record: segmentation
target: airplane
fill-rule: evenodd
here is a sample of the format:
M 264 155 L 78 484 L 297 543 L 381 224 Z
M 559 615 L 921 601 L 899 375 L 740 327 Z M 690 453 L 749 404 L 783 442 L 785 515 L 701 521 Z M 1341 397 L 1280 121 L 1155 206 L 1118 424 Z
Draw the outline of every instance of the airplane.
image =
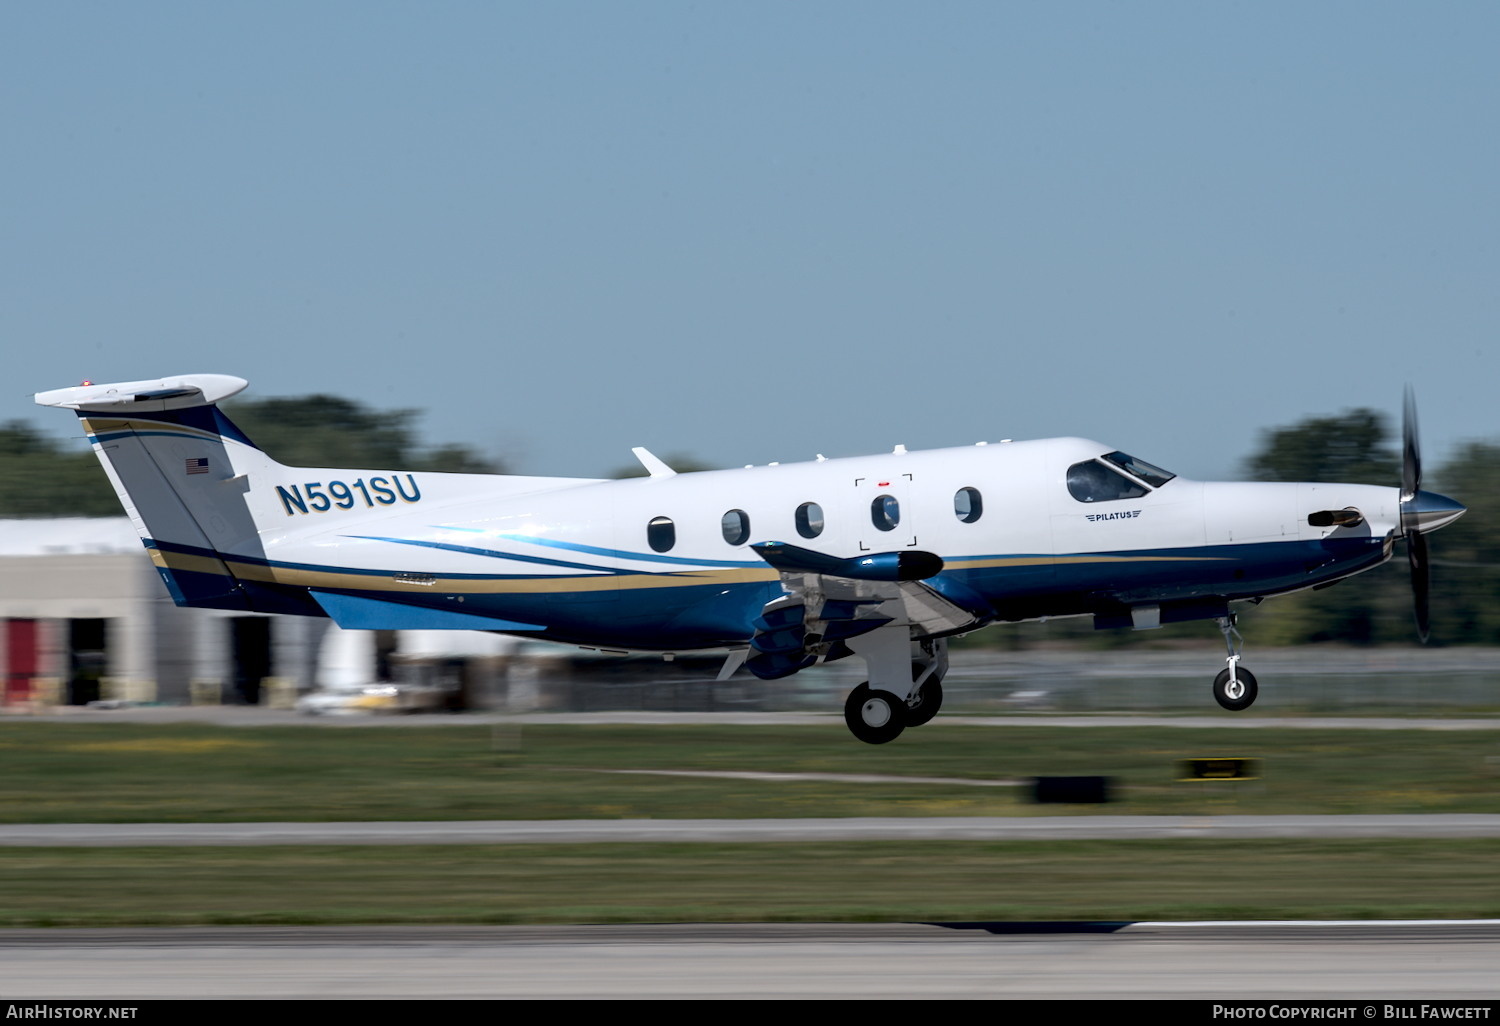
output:
M 242 377 L 189 374 L 155 380 L 83 385 L 37 393 L 37 404 L 74 410 L 170 594 L 178 605 L 327 617 L 345 629 L 481 629 L 614 651 L 671 653 L 727 648 L 720 681 L 741 669 L 767 681 L 852 655 L 864 661 L 868 677 L 846 697 L 844 720 L 856 739 L 878 745 L 931 721 L 941 706 L 949 639 L 991 624 L 1090 615 L 1097 627 L 1149 628 L 1192 620 L 1215 620 L 1229 653 L 1211 688 L 1218 705 L 1239 712 L 1255 702 L 1259 682 L 1243 665 L 1233 604 L 1326 585 L 1384 563 L 1403 539 L 1411 566 L 1418 631 L 1425 642 L 1429 625 L 1427 535 L 1467 511 L 1453 499 L 1422 490 L 1414 401 L 1406 390 L 1401 485 L 1198 482 L 1092 440 L 1065 437 L 875 455 L 679 474 L 643 447 L 633 450 L 649 476 L 620 480 L 291 467 L 275 462 L 230 421 L 217 404 L 248 387 Z

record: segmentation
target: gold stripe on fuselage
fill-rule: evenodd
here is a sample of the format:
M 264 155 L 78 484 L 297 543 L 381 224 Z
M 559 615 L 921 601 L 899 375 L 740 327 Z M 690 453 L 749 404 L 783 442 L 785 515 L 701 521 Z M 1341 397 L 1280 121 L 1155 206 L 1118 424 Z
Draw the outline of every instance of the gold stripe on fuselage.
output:
M 384 591 L 411 594 L 438 592 L 450 594 L 532 594 L 616 591 L 694 586 L 724 586 L 775 581 L 780 574 L 771 567 L 714 568 L 663 573 L 575 575 L 510 578 L 468 578 L 446 577 L 412 569 L 376 574 L 272 565 L 198 555 L 150 549 L 154 564 L 168 569 L 202 573 L 223 574 L 226 570 L 240 580 L 297 587 L 365 591 Z M 947 562 L 948 568 L 961 569 L 1087 564 L 1186 561 L 1222 561 L 1229 557 L 1097 556 L 960 558 Z M 396 574 L 420 574 L 426 579 L 419 582 L 397 579 Z
M 589 592 L 689 586 L 720 586 L 776 580 L 778 574 L 771 568 L 720 568 L 664 574 L 566 576 L 505 579 L 449 578 L 434 574 L 422 582 L 402 581 L 392 575 L 353 573 L 270 565 L 238 561 L 231 556 L 222 563 L 215 558 L 153 549 L 153 562 L 172 570 L 223 574 L 226 568 L 238 580 L 311 588 L 407 593 L 438 592 L 450 594 L 523 594 L 569 592 Z M 422 573 L 408 569 L 399 573 Z

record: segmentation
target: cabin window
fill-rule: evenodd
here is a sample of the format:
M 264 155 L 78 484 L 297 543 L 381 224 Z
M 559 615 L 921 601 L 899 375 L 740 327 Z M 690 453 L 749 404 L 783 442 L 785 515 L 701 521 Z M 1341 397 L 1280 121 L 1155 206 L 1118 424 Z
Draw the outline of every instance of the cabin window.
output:
M 660 516 L 652 519 L 647 526 L 647 540 L 651 549 L 657 552 L 667 552 L 675 546 L 675 524 L 669 517 Z
M 1097 461 L 1091 460 L 1075 464 L 1069 468 L 1067 475 L 1067 486 L 1070 493 L 1076 500 L 1087 503 L 1140 497 L 1148 493 L 1146 488 L 1115 470 Z
M 1175 475 L 1151 464 L 1121 452 L 1117 451 L 1101 457 L 1153 488 L 1158 488 L 1173 479 Z
M 823 532 L 825 524 L 823 511 L 821 506 L 814 502 L 805 502 L 798 507 L 795 514 L 795 524 L 798 534 L 805 538 L 811 539 L 817 537 Z
M 980 492 L 972 487 L 965 487 L 958 490 L 954 496 L 954 512 L 957 519 L 964 523 L 974 523 L 981 517 L 983 510 L 982 498 Z
M 893 496 L 886 494 L 879 496 L 872 501 L 871 508 L 871 516 L 872 522 L 876 528 L 882 531 L 892 531 L 898 525 L 900 518 L 899 501 Z
M 748 514 L 742 510 L 734 509 L 725 513 L 721 519 L 721 529 L 725 541 L 732 546 L 742 545 L 747 541 L 750 535 L 750 520 Z

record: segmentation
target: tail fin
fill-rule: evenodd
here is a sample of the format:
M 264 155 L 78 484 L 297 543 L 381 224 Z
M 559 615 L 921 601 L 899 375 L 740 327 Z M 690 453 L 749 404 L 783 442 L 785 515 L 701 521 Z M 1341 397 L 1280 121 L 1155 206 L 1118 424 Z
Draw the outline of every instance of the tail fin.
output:
M 255 516 L 246 500 L 249 474 L 278 466 L 229 421 L 215 404 L 241 391 L 249 384 L 242 378 L 213 374 L 193 374 L 158 380 L 81 386 L 38 393 L 34 400 L 40 405 L 75 409 L 111 482 L 176 603 L 242 609 L 259 608 L 222 559 L 222 553 L 250 553 L 260 548 Z

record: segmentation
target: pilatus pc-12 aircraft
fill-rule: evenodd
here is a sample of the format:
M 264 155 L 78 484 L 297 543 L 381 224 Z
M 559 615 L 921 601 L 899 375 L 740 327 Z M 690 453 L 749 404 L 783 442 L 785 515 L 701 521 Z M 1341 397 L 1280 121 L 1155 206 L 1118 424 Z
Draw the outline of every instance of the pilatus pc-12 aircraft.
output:
M 216 404 L 247 387 L 237 376 L 192 374 L 158 380 L 84 385 L 39 393 L 38 404 L 74 409 L 174 600 L 181 605 L 331 617 L 341 628 L 478 629 L 607 649 L 668 653 L 727 647 L 721 681 L 741 667 L 768 681 L 847 656 L 863 659 L 869 678 L 848 695 L 844 718 L 857 739 L 878 745 L 930 720 L 941 706 L 948 638 L 995 622 L 1090 615 L 1098 626 L 1143 628 L 1196 619 L 1216 620 L 1227 644 L 1227 665 L 1213 681 L 1213 697 L 1226 709 L 1243 710 L 1255 700 L 1258 682 L 1240 664 L 1232 603 L 1325 585 L 1384 563 L 1400 538 L 1410 553 L 1419 632 L 1426 637 L 1428 578 L 1425 536 L 1466 511 L 1447 497 L 1421 491 L 1414 411 L 1407 391 L 1402 482 L 1387 487 L 1326 483 L 1213 483 L 1188 480 L 1106 445 L 1078 438 L 1058 438 L 880 455 L 679 475 L 647 450 L 634 450 L 650 477 L 610 480 L 280 466 L 231 423 Z

